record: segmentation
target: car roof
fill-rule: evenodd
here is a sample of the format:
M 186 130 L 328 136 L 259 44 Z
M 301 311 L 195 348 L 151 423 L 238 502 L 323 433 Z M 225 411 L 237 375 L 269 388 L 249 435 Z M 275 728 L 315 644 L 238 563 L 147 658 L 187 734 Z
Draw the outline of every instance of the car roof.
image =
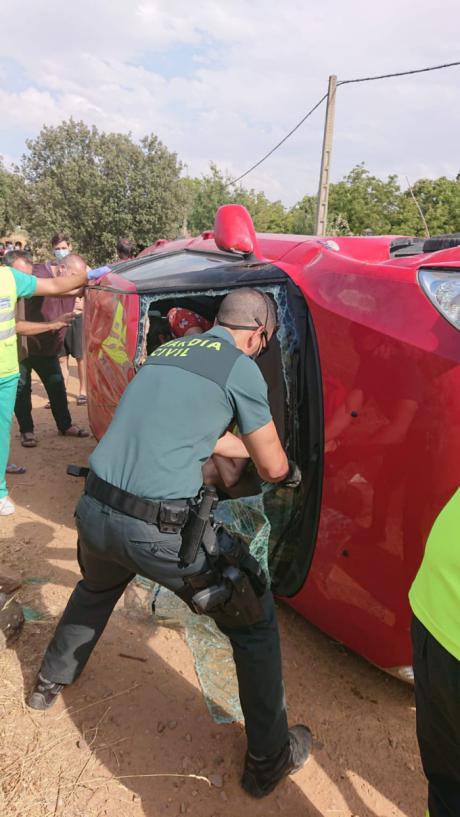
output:
M 274 283 L 285 278 L 284 273 L 270 262 L 252 257 L 248 258 L 216 250 L 208 251 L 175 246 L 171 249 L 164 247 L 154 253 L 146 254 L 129 261 L 116 264 L 112 266 L 110 275 L 101 282 L 103 286 L 107 284 L 116 289 L 119 282 L 121 289 L 126 289 L 125 282 L 129 284 L 129 290 L 141 293 L 159 289 L 166 291 L 212 287 L 217 285 L 221 288 L 250 285 L 257 285 L 261 280 Z M 123 278 L 123 284 L 118 280 Z
M 460 246 L 432 253 L 422 253 L 420 240 L 405 236 L 338 236 L 322 238 L 295 234 L 257 234 L 258 256 L 222 251 L 215 244 L 213 231 L 208 231 L 195 238 L 180 238 L 172 241 L 160 240 L 144 250 L 134 259 L 117 263 L 111 266 L 111 273 L 101 281 L 101 286 L 141 293 L 159 289 L 166 291 L 216 287 L 222 288 L 283 281 L 285 275 L 280 267 L 309 265 L 320 254 L 326 255 L 337 271 L 355 267 L 356 271 L 365 269 L 380 277 L 390 274 L 406 276 L 419 267 L 450 264 L 460 266 Z M 412 254 L 406 253 L 413 246 Z
M 267 233 L 256 233 L 257 241 L 260 253 L 266 260 L 279 261 L 295 250 L 309 254 L 312 246 L 328 244 L 334 249 L 348 256 L 358 260 L 375 261 L 386 260 L 390 258 L 391 248 L 398 242 L 414 241 L 412 237 L 396 235 L 372 236 L 329 236 L 322 238 L 317 236 L 301 234 Z M 213 230 L 209 230 L 196 237 L 183 237 L 170 241 L 161 238 L 156 242 L 142 251 L 137 257 L 140 258 L 160 252 L 184 249 L 202 252 L 220 252 L 215 243 Z

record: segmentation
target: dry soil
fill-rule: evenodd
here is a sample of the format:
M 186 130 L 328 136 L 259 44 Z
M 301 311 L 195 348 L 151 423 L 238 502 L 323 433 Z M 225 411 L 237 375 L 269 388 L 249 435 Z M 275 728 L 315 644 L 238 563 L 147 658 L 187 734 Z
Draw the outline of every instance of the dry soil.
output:
M 424 814 L 425 786 L 416 746 L 413 690 L 373 668 L 308 624 L 288 608 L 279 604 L 287 699 L 291 722 L 308 722 L 315 736 L 314 755 L 306 767 L 263 801 L 251 801 L 238 786 L 246 739 L 241 724 L 217 725 L 212 721 L 202 698 L 188 647 L 179 633 L 128 617 L 122 606 L 117 609 L 84 674 L 47 714 L 27 710 L 23 697 L 32 684 L 43 651 L 78 576 L 73 511 L 82 483 L 65 475 L 67 462 L 85 463 L 95 441 L 66 439 L 58 436 L 40 384 L 33 385 L 38 448 L 22 450 L 14 427 L 11 461 L 27 465 L 27 475 L 8 478 L 18 513 L 2 520 L 0 534 L 0 567 L 20 574 L 24 582 L 17 599 L 43 617 L 26 623 L 18 641 L 0 657 L 0 813 L 5 817 L 142 817 L 186 815 L 193 817 L 258 817 L 281 814 L 291 817 L 420 817 Z M 68 395 L 76 422 L 86 423 L 85 409 L 75 407 L 75 383 L 72 379 Z

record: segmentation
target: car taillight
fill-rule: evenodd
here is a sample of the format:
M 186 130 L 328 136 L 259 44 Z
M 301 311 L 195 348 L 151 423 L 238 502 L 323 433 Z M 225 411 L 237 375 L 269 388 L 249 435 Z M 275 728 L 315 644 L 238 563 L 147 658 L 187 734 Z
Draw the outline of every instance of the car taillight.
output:
M 460 331 L 460 269 L 444 270 L 436 268 L 427 268 L 419 269 L 419 283 L 426 294 L 438 311 L 456 328 Z

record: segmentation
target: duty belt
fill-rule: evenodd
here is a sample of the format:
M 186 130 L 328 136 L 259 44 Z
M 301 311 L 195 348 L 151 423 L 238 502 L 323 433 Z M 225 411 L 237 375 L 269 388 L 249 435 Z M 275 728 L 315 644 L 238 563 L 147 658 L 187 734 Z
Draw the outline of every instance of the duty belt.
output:
M 113 485 L 100 478 L 90 470 L 86 479 L 85 493 L 117 511 L 141 520 L 150 524 L 157 524 L 161 532 L 175 533 L 181 530 L 185 524 L 189 515 L 190 501 L 186 499 L 170 500 L 149 500 L 136 496 Z

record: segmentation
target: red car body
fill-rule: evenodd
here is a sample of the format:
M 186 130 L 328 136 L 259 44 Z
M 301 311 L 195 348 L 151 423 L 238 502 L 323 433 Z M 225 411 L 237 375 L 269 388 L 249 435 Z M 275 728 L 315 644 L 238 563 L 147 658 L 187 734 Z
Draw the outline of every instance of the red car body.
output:
M 184 293 L 208 293 L 248 284 L 284 288 L 294 306 L 296 332 L 304 341 L 290 375 L 296 386 L 288 389 L 283 423 L 288 426 L 288 446 L 296 448 L 305 479 L 302 506 L 292 510 L 287 529 L 280 536 L 289 552 L 289 565 L 281 560 L 275 570 L 274 590 L 311 622 L 375 664 L 403 676 L 411 662 L 407 592 L 420 562 L 429 530 L 442 507 L 460 484 L 460 337 L 458 329 L 435 306 L 420 284 L 420 270 L 427 267 L 457 281 L 460 274 L 460 249 L 402 257 L 390 257 L 402 242 L 393 236 L 321 240 L 307 236 L 255 235 L 242 209 L 229 206 L 219 210 L 215 233 L 151 246 L 134 261 L 119 265 L 88 292 L 85 314 L 89 417 L 96 439 L 103 435 L 124 389 L 140 363 L 139 352 L 145 332 L 145 285 L 170 303 Z M 199 272 L 188 272 L 188 267 L 201 266 Z M 273 562 L 278 558 L 275 542 Z

